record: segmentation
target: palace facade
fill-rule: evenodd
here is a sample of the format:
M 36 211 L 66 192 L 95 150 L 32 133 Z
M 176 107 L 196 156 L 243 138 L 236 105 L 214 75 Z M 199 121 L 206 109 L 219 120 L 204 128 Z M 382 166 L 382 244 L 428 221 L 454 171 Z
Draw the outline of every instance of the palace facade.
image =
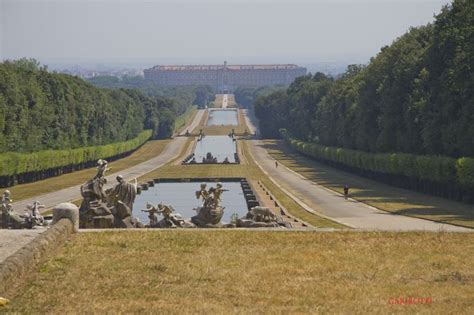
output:
M 307 69 L 293 64 L 246 65 L 228 65 L 225 63 L 222 65 L 158 65 L 144 71 L 145 79 L 155 82 L 160 85 L 166 86 L 189 85 L 209 85 L 219 92 L 228 91 L 233 91 L 235 88 L 243 86 L 256 86 L 289 85 L 295 78 L 306 74 Z

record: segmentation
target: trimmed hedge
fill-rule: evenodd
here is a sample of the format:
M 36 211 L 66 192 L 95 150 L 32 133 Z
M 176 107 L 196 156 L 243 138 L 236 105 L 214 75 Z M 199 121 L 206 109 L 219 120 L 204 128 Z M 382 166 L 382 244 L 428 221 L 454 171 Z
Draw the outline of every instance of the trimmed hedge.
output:
M 0 154 L 0 175 L 4 180 L 1 181 L 5 183 L 5 178 L 17 176 L 23 174 L 28 174 L 43 173 L 52 170 L 56 170 L 64 168 L 70 168 L 77 165 L 84 165 L 88 163 L 97 161 L 99 159 L 107 159 L 123 155 L 133 151 L 145 143 L 152 136 L 152 130 L 146 130 L 141 132 L 138 136 L 133 139 L 127 141 L 98 146 L 87 147 L 67 150 L 47 150 L 29 153 L 19 153 L 11 152 Z
M 279 131 L 283 137 L 294 149 L 303 154 L 329 164 L 342 167 L 348 170 L 393 184 L 434 194 L 469 201 L 474 199 L 471 192 L 474 187 L 474 159 L 466 157 L 457 159 L 448 157 L 438 156 L 418 155 L 402 153 L 370 153 L 362 151 L 324 146 L 300 141 L 291 137 L 285 128 Z

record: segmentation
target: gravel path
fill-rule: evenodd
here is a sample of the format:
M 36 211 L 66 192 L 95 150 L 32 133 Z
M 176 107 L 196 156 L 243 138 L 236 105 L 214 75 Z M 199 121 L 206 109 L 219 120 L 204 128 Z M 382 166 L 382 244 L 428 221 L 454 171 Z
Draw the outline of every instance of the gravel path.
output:
M 314 182 L 291 170 L 280 163 L 278 168 L 275 167 L 275 161 L 264 148 L 260 140 L 251 140 L 251 151 L 254 158 L 267 175 L 278 185 L 296 199 L 298 203 L 309 211 L 334 220 L 345 225 L 358 229 L 392 231 L 438 231 L 461 232 L 474 232 L 474 230 L 436 222 L 394 214 L 380 210 L 352 199 L 345 200 L 342 195 L 326 188 Z M 252 133 L 256 128 L 246 111 L 245 115 L 247 123 Z

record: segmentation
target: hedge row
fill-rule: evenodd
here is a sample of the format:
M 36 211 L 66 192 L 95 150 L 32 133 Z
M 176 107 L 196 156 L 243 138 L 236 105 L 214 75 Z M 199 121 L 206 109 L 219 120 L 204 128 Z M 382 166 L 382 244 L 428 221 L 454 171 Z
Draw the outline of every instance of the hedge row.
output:
M 93 161 L 103 158 L 107 158 L 117 156 L 134 150 L 146 142 L 152 136 L 152 130 L 145 130 L 139 134 L 136 138 L 127 141 L 98 146 L 87 147 L 67 150 L 47 150 L 29 153 L 19 153 L 11 152 L 0 154 L 0 177 L 8 177 L 26 173 L 31 173 L 44 172 L 49 170 L 87 163 Z
M 448 157 L 407 154 L 403 153 L 371 153 L 355 150 L 331 147 L 324 146 L 312 143 L 308 143 L 292 138 L 285 129 L 281 129 L 280 131 L 284 139 L 295 149 L 304 154 L 319 160 L 348 167 L 348 168 L 396 177 L 406 178 L 424 182 L 436 183 L 438 185 L 454 185 L 458 186 L 463 190 L 469 190 L 474 189 L 474 158 L 465 157 L 457 159 Z

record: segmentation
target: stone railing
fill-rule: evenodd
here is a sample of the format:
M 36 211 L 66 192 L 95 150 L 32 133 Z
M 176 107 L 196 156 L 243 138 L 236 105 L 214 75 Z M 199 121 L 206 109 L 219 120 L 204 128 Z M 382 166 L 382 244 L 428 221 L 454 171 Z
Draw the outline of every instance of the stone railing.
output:
M 77 206 L 69 203 L 64 203 L 57 206 L 53 209 L 53 225 L 25 246 L 6 259 L 4 262 L 0 263 L 0 297 L 7 297 L 19 289 L 30 273 L 35 271 L 38 264 L 44 261 L 54 253 L 56 248 L 60 246 L 74 233 L 78 231 L 79 215 Z

